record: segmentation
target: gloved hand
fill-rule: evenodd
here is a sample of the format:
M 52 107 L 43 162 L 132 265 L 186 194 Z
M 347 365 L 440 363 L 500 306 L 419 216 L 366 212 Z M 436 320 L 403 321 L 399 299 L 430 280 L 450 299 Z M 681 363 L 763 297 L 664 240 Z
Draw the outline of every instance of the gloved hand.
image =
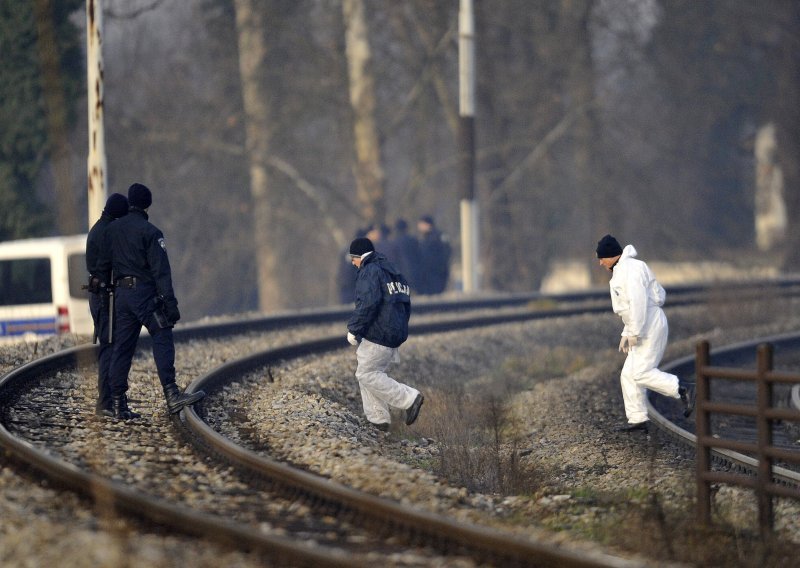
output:
M 638 341 L 638 336 L 622 336 L 619 346 L 619 351 L 624 353 L 628 353 L 631 349 L 637 345 Z
M 163 299 L 164 305 L 164 312 L 168 320 L 173 324 L 180 320 L 181 316 L 177 306 L 178 306 L 177 298 L 171 297 L 166 297 Z
M 348 332 L 347 337 L 348 342 L 352 345 L 356 346 L 359 343 L 355 335 L 350 332 Z
M 90 275 L 87 287 L 88 292 L 95 294 L 101 292 L 101 283 L 100 278 Z

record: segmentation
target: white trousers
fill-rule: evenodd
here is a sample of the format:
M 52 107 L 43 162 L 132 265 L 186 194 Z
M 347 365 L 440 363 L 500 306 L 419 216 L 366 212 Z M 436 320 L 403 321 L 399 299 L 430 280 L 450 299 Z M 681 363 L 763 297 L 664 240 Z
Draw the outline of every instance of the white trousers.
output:
M 651 307 L 648 314 L 648 318 L 637 345 L 629 350 L 621 372 L 620 380 L 627 419 L 629 423 L 638 423 L 648 419 L 646 404 L 645 390 L 648 389 L 668 397 L 678 398 L 679 380 L 677 376 L 662 371 L 657 368 L 663 356 L 668 341 L 668 325 L 666 316 L 661 308 Z
M 358 364 L 355 375 L 359 383 L 364 413 L 369 421 L 376 424 L 387 423 L 391 421 L 389 406 L 404 409 L 409 408 L 420 391 L 396 381 L 387 375 L 386 370 L 391 363 L 399 361 L 399 349 L 387 347 L 362 339 L 356 351 Z

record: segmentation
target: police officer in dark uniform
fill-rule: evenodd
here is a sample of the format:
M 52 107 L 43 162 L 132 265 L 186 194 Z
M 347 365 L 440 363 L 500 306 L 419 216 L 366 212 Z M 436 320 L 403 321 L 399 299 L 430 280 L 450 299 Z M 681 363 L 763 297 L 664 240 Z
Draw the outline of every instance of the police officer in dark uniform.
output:
M 115 192 L 108 199 L 100 218 L 92 227 L 88 233 L 86 247 L 86 263 L 89 276 L 89 306 L 94 325 L 95 340 L 100 345 L 97 353 L 98 369 L 98 398 L 94 412 L 99 416 L 113 416 L 112 401 L 108 381 L 109 365 L 112 352 L 109 305 L 109 293 L 112 289 L 109 273 L 102 273 L 100 269 L 101 248 L 104 246 L 106 229 L 112 221 L 128 214 L 128 199 L 123 195 Z
M 417 287 L 419 294 L 441 294 L 446 288 L 449 277 L 449 264 L 452 251 L 449 242 L 436 226 L 434 219 L 430 215 L 420 217 L 417 223 L 418 230 L 420 235 L 418 240 L 420 256 L 418 270 L 419 277 Z
M 130 410 L 127 403 L 128 376 L 142 326 L 146 327 L 152 338 L 153 355 L 170 414 L 178 413 L 184 406 L 193 404 L 206 396 L 202 391 L 189 395 L 181 393 L 175 381 L 175 353 L 172 329 L 180 316 L 172 285 L 171 274 L 163 233 L 148 221 L 147 210 L 152 202 L 151 190 L 142 184 L 134 183 L 128 190 L 129 214 L 110 225 L 107 231 L 115 289 L 115 315 L 114 344 L 109 373 L 114 417 L 122 419 L 137 418 L 138 414 Z

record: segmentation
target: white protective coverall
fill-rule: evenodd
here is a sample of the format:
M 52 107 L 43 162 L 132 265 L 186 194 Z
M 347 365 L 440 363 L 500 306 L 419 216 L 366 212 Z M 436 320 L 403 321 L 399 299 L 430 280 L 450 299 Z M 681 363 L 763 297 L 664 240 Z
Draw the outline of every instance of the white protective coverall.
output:
M 637 345 L 629 349 L 621 374 L 620 379 L 626 414 L 629 423 L 639 423 L 648 419 L 645 397 L 645 388 L 672 398 L 679 398 L 679 377 L 662 371 L 657 368 L 663 356 L 668 341 L 668 324 L 666 316 L 661 307 L 665 300 L 666 293 L 646 263 L 635 258 L 638 254 L 633 245 L 628 244 L 623 250 L 621 257 L 613 269 L 610 287 L 613 312 L 621 316 L 624 326 L 621 336 L 638 337 Z

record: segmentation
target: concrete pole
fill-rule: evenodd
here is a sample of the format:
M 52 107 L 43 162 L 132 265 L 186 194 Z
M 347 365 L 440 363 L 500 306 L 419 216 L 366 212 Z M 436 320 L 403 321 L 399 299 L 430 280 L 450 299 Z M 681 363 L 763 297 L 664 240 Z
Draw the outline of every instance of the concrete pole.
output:
M 100 217 L 107 198 L 107 180 L 103 117 L 104 113 L 103 66 L 102 49 L 102 0 L 86 0 L 87 28 L 87 87 L 89 143 L 87 164 L 88 174 L 88 225 L 90 229 Z
M 458 136 L 460 171 L 460 180 L 462 195 L 460 206 L 462 274 L 464 292 L 478 291 L 479 215 L 478 205 L 475 199 L 475 147 L 474 126 L 475 104 L 475 64 L 473 0 L 460 0 L 459 19 L 459 132 Z

